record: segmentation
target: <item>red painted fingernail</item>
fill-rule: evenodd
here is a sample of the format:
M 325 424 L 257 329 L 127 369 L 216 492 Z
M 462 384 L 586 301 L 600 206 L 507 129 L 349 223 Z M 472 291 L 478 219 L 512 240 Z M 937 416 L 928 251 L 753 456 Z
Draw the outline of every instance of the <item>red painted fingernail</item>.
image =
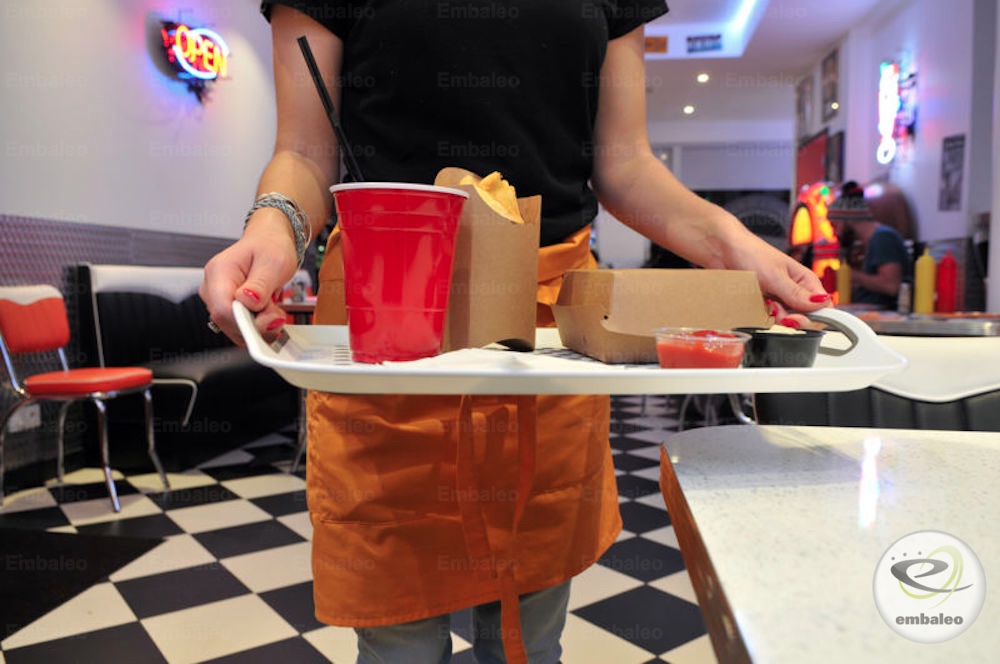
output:
M 260 296 L 254 291 L 245 287 L 242 291 L 243 293 L 255 301 L 259 303 L 261 300 Z
M 793 318 L 787 317 L 779 321 L 782 326 L 793 328 L 801 328 L 800 322 Z
M 778 314 L 778 309 L 777 305 L 772 303 L 771 308 L 769 312 L 769 316 L 772 317 L 776 317 Z
M 817 303 L 827 301 L 831 297 L 829 293 L 822 294 L 814 294 L 809 297 L 810 302 Z
M 275 331 L 281 327 L 285 324 L 285 320 L 279 318 L 272 321 L 272 322 L 267 325 L 267 331 Z

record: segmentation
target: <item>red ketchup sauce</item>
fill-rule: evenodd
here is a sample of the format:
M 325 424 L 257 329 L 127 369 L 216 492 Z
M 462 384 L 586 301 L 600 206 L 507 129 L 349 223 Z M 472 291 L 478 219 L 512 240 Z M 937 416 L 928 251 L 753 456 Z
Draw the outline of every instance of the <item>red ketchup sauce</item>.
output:
M 660 366 L 664 368 L 732 368 L 739 367 L 744 353 L 744 344 L 740 338 L 733 334 L 708 330 L 698 330 L 682 338 L 677 337 L 660 339 L 657 343 L 657 350 Z

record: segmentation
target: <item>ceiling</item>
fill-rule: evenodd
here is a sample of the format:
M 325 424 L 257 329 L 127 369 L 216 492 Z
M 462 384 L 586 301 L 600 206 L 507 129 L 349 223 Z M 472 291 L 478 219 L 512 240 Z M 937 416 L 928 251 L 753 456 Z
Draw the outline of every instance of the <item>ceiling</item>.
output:
M 713 122 L 790 121 L 794 114 L 794 85 L 803 73 L 822 59 L 857 24 L 886 0 L 756 0 L 748 27 L 746 46 L 741 57 L 697 57 L 684 54 L 664 59 L 647 59 L 648 122 Z M 670 31 L 671 54 L 684 48 L 683 34 L 706 34 L 725 31 L 745 0 L 668 0 L 671 12 L 647 25 L 647 36 Z M 699 84 L 694 78 L 703 71 L 711 76 L 709 83 Z M 696 106 L 693 114 L 685 115 L 682 108 L 689 104 Z M 758 15 L 759 21 L 753 30 L 753 22 Z

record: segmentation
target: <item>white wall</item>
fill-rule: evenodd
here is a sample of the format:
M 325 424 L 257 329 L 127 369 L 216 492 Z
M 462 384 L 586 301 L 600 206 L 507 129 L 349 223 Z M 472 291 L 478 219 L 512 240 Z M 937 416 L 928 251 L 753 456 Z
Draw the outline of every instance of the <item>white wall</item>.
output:
M 0 66 L 5 90 L 1 98 L 0 213 L 86 223 L 236 238 L 259 175 L 274 145 L 274 119 L 269 34 L 256 0 L 188 0 L 180 4 L 159 0 L 69 0 L 57 3 L 34 0 L 7 0 L 0 24 Z M 790 118 L 776 121 L 735 123 L 689 122 L 649 126 L 652 142 L 678 146 L 677 176 L 692 188 L 733 189 L 790 187 L 793 125 Z M 215 28 L 230 45 L 229 78 L 216 84 L 203 105 L 179 83 L 164 76 L 153 63 L 147 45 L 147 23 L 159 17 Z M 648 242 L 604 216 L 598 222 L 606 255 L 618 265 L 639 265 L 645 260 Z M 767 93 L 787 96 L 791 106 L 792 90 L 787 86 Z
M 7 0 L 0 25 L 0 70 L 5 90 L 0 99 L 0 211 L 9 214 L 216 236 L 237 236 L 245 209 L 273 143 L 273 100 L 271 96 L 268 32 L 255 0 L 187 0 L 179 17 L 175 4 L 159 0 L 70 0 L 58 3 Z M 875 83 L 878 63 L 910 51 L 919 69 L 919 116 L 916 148 L 912 162 L 893 165 L 887 176 L 907 191 L 916 212 L 921 240 L 967 235 L 972 217 L 983 208 L 989 188 L 969 184 L 983 169 L 972 165 L 977 136 L 972 135 L 974 59 L 972 34 L 975 0 L 906 0 L 852 31 L 840 46 L 844 105 L 830 130 L 847 127 L 845 173 L 865 182 L 886 172 L 874 161 Z M 788 187 L 784 166 L 767 155 L 749 159 L 732 159 L 750 135 L 764 146 L 791 140 L 792 122 L 650 126 L 653 142 L 687 146 L 677 174 L 692 188 L 771 188 L 770 176 Z M 167 79 L 152 65 L 146 42 L 146 21 L 158 12 L 216 28 L 232 48 L 229 79 L 217 83 L 207 103 L 201 105 L 180 84 Z M 962 211 L 939 212 L 937 202 L 942 138 L 964 132 L 968 138 Z
M 992 118 L 993 138 L 992 199 L 989 234 L 992 239 L 989 243 L 988 274 L 992 275 L 987 285 L 987 311 L 1000 312 L 1000 264 L 1000 48 L 995 49 L 993 92 L 994 101 Z M 996 17 L 996 42 L 1000 42 L 1000 17 Z
M 841 86 L 844 91 L 844 105 L 830 131 L 845 127 L 845 175 L 863 182 L 886 177 L 903 189 L 917 218 L 918 239 L 930 241 L 969 235 L 974 213 L 982 211 L 984 196 L 978 186 L 972 188 L 977 197 L 971 204 L 979 209 L 970 209 L 970 182 L 975 178 L 990 177 L 982 168 L 970 168 L 970 155 L 976 142 L 990 139 L 973 132 L 973 104 L 993 103 L 989 96 L 973 95 L 973 31 L 976 0 L 906 0 L 892 4 L 852 31 L 841 45 Z M 916 138 L 910 155 L 901 155 L 888 167 L 878 164 L 874 154 L 877 143 L 877 91 L 878 69 L 881 61 L 912 59 L 918 71 L 917 84 L 918 113 Z M 957 211 L 938 211 L 939 186 L 943 138 L 959 134 L 966 135 L 965 165 L 962 192 L 962 209 Z
M 255 0 L 186 0 L 181 4 L 155 0 L 72 0 L 57 3 L 32 0 L 6 1 L 0 26 L 0 63 L 5 91 L 0 100 L 2 152 L 0 156 L 0 213 L 219 237 L 237 237 L 261 171 L 274 145 L 274 117 L 268 28 Z M 147 48 L 146 25 L 160 11 L 165 19 L 187 21 L 219 31 L 231 49 L 228 79 L 216 84 L 208 101 L 202 105 L 179 83 L 169 80 L 154 65 Z
M 782 97 L 787 103 L 787 117 L 768 121 L 742 122 L 714 122 L 694 120 L 679 122 L 653 122 L 648 125 L 649 140 L 655 144 L 692 144 L 742 142 L 750 140 L 767 142 L 774 141 L 790 141 L 794 135 L 794 96 L 788 86 L 770 88 L 770 94 Z
M 974 9 L 972 72 L 971 136 L 978 137 L 970 145 L 969 164 L 970 174 L 987 174 L 992 172 L 994 155 L 993 146 L 994 79 L 996 52 L 997 0 L 975 0 Z M 981 214 L 990 210 L 992 203 L 992 178 L 974 176 L 969 179 L 968 208 L 972 223 Z

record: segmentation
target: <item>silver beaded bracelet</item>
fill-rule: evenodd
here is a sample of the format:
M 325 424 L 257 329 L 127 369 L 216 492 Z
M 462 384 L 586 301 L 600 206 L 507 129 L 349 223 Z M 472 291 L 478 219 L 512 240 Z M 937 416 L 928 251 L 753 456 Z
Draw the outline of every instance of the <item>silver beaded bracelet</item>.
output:
M 244 229 L 255 211 L 265 207 L 272 207 L 282 212 L 288 220 L 293 231 L 298 267 L 303 264 L 306 249 L 311 241 L 312 237 L 312 230 L 304 213 L 294 201 L 280 193 L 270 192 L 257 197 L 247 214 L 244 223 Z

